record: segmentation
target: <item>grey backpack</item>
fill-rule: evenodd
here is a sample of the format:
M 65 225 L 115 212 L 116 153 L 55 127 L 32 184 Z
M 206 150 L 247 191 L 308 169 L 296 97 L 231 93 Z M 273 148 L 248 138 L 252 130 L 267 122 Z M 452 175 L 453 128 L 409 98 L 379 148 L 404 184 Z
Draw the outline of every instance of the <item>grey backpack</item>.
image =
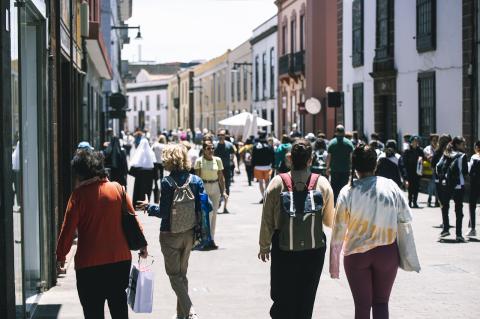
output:
M 190 187 L 191 176 L 190 174 L 185 184 L 181 186 L 177 185 L 177 184 L 172 177 L 168 176 L 166 178 L 170 184 L 174 187 L 174 192 L 172 204 L 172 208 L 170 218 L 170 231 L 173 233 L 181 233 L 189 230 L 195 227 L 197 223 L 197 218 L 195 208 L 195 197 Z
M 294 188 L 292 177 L 287 173 L 280 174 L 286 190 L 280 194 L 281 204 L 279 239 L 279 246 L 280 250 L 294 252 L 324 248 L 326 246 L 325 235 L 323 231 L 323 194 L 315 189 L 319 178 L 319 174 L 311 174 L 304 191 L 298 191 Z

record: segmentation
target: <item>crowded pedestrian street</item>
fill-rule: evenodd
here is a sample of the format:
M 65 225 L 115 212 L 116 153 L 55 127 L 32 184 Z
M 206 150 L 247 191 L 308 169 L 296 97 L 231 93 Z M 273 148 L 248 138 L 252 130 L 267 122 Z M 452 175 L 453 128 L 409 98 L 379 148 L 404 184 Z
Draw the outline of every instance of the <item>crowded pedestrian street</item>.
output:
M 0 0 L 0 8 L 0 310 L 0 319 L 377 319 L 480 319 L 480 139 L 480 0 Z
M 258 204 L 259 198 L 257 183 L 250 187 L 242 166 L 242 174 L 235 177 L 235 181 L 232 185 L 228 214 L 220 214 L 217 219 L 217 240 L 218 250 L 192 252 L 188 272 L 191 297 L 196 310 L 202 318 L 255 319 L 267 318 L 271 302 L 269 295 L 270 265 L 257 260 L 259 233 L 262 205 Z M 473 296 L 480 294 L 480 242 L 471 239 L 468 243 L 457 243 L 451 240 L 440 243 L 438 237 L 439 229 L 433 227 L 441 223 L 441 214 L 439 208 L 426 208 L 427 195 L 420 195 L 419 203 L 423 208 L 414 211 L 413 224 L 418 253 L 422 266 L 421 274 L 406 272 L 399 270 L 390 301 L 390 318 L 477 319 L 480 309 L 477 300 Z M 131 318 L 170 318 L 175 311 L 175 296 L 165 273 L 163 259 L 158 240 L 160 220 L 139 213 L 149 244 L 149 252 L 154 258 L 152 269 L 155 275 L 153 314 L 131 314 Z M 73 259 L 75 246 L 68 256 L 67 273 L 59 279 L 58 284 L 42 297 L 38 312 L 38 319 L 81 319 L 83 315 L 76 289 Z M 324 267 L 317 294 L 313 318 L 342 319 L 353 319 L 354 311 L 353 302 L 345 275 L 341 275 L 340 281 L 330 279 L 327 260 Z M 326 228 L 326 235 L 330 239 L 330 229 Z M 133 185 L 131 177 L 128 185 Z M 134 263 L 138 259 L 134 254 Z

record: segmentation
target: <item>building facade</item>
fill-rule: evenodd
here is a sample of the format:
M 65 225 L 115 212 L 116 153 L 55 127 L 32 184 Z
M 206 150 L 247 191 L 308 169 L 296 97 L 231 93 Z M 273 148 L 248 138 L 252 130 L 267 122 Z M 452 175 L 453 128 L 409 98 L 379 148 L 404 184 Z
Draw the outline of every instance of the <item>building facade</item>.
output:
M 465 52 L 466 46 L 465 35 L 465 11 L 469 11 L 465 1 L 417 0 L 400 1 L 386 0 L 369 1 L 356 0 L 343 2 L 343 56 L 342 60 L 343 88 L 345 95 L 345 118 L 348 129 L 357 130 L 361 134 L 367 136 L 374 132 L 379 133 L 382 139 L 400 139 L 403 134 L 417 134 L 426 139 L 434 132 L 456 135 L 465 135 L 471 139 L 473 135 L 478 136 L 478 103 L 467 88 L 473 71 L 474 62 L 464 60 L 469 56 Z
M 79 141 L 88 140 L 98 148 L 102 142 L 95 136 L 100 136 L 101 111 L 100 107 L 103 94 L 101 81 L 110 77 L 108 55 L 104 55 L 99 46 L 101 36 L 100 1 L 82 1 L 72 0 L 50 1 L 46 0 L 20 1 L 0 1 L 0 53 L 2 80 L 0 84 L 0 145 L 2 152 L 0 159 L 0 254 L 0 318 L 30 318 L 35 315 L 36 307 L 43 292 L 56 284 L 57 272 L 55 254 L 57 237 L 69 196 L 73 188 L 73 179 L 70 162 Z M 131 8 L 131 0 L 124 0 L 115 5 L 114 9 Z M 99 95 L 93 94 L 89 87 Z
M 327 86 L 336 91 L 338 87 L 338 76 L 337 67 L 338 61 L 337 24 L 337 0 L 318 1 L 314 0 L 277 0 L 278 14 L 278 73 L 279 80 L 277 134 L 288 133 L 295 122 L 303 132 L 313 132 L 322 131 L 332 136 L 337 120 L 337 108 L 327 108 L 326 94 Z M 306 113 L 305 102 L 311 98 L 317 99 L 322 105 L 320 113 L 314 115 Z
M 252 46 L 252 61 L 253 65 L 252 88 L 252 105 L 253 111 L 263 118 L 270 121 L 274 124 L 266 129 L 270 132 L 275 132 L 275 124 L 278 117 L 277 99 L 278 81 L 277 52 L 277 38 L 278 20 L 276 15 L 254 30 L 250 42 Z
M 189 107 L 194 103 L 191 99 L 191 91 L 190 87 L 193 83 L 193 67 L 189 67 L 181 70 L 169 80 L 168 87 L 168 94 L 169 98 L 168 109 L 168 129 L 175 129 L 180 128 L 184 129 L 191 128 L 191 124 L 194 120 L 190 118 L 194 108 Z
M 225 73 L 226 77 L 224 79 L 222 72 L 218 78 L 219 83 L 223 82 L 226 87 L 227 111 L 226 117 L 230 116 L 243 110 L 252 111 L 252 67 L 253 69 L 251 45 L 249 41 L 245 41 L 237 47 L 230 51 L 228 55 L 228 65 Z M 218 121 L 225 119 L 220 117 Z
M 130 132 L 134 132 L 137 128 L 146 129 L 150 132 L 152 137 L 155 137 L 168 128 L 168 106 L 167 102 L 168 92 L 168 84 L 173 75 L 150 75 L 146 70 L 142 70 L 138 74 L 134 83 L 126 83 L 129 109 L 123 130 Z
M 191 91 L 194 92 L 194 108 L 195 112 L 194 121 L 195 127 L 204 128 L 216 131 L 219 127 L 218 122 L 228 117 L 227 102 L 232 92 L 226 86 L 231 82 L 226 82 L 230 77 L 231 68 L 229 66 L 228 59 L 230 50 L 222 55 L 199 65 L 194 68 L 194 77 L 193 86 Z M 234 100 L 237 100 L 236 95 Z

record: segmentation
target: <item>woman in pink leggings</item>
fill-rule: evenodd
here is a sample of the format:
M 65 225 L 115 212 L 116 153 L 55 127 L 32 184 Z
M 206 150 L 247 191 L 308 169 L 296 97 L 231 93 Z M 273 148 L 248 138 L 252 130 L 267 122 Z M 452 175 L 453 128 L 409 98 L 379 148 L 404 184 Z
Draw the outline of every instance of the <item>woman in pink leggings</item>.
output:
M 355 306 L 355 319 L 369 319 L 372 310 L 374 319 L 389 319 L 388 302 L 399 265 L 399 256 L 397 244 L 397 222 L 411 222 L 411 212 L 403 193 L 394 181 L 381 177 L 377 177 L 374 173 L 377 161 L 376 151 L 368 146 L 361 145 L 352 154 L 352 181 L 356 173 L 358 179 L 343 188 L 338 197 L 331 242 L 330 259 L 330 273 L 332 278 L 339 278 L 339 272 L 340 256 L 343 249 L 344 256 L 344 267 L 354 300 Z

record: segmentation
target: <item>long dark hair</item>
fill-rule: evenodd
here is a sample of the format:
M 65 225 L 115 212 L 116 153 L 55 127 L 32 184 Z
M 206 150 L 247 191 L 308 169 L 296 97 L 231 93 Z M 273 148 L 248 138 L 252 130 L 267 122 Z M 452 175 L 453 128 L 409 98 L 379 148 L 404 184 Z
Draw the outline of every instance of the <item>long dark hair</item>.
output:
M 377 164 L 377 154 L 374 148 L 369 145 L 365 144 L 361 144 L 353 151 L 352 158 L 351 185 L 353 188 L 353 182 L 355 175 L 356 171 L 364 173 L 367 172 L 374 172 Z
M 304 139 L 299 139 L 294 142 L 292 146 L 291 153 L 292 169 L 297 170 L 301 170 L 306 168 L 309 160 L 312 158 L 312 145 L 308 140 Z

